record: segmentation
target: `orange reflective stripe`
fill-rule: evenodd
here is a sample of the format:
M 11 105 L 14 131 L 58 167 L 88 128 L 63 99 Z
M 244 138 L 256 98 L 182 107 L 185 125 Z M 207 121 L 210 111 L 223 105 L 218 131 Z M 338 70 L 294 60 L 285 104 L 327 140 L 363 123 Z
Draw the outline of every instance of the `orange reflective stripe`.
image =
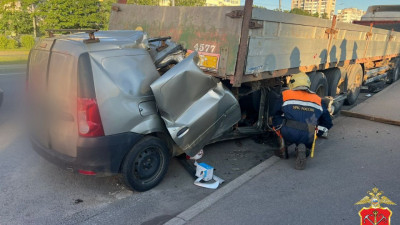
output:
M 298 91 L 290 90 L 286 90 L 282 92 L 283 98 L 283 102 L 287 101 L 288 100 L 297 100 L 310 102 L 315 103 L 321 106 L 321 99 L 318 95 L 310 93 L 306 91 L 296 90 Z

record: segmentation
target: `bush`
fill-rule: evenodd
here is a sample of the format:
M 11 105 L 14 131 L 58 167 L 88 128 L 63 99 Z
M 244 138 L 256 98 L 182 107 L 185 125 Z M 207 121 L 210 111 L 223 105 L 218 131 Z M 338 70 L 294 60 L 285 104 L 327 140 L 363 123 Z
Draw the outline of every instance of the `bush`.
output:
M 8 39 L 8 42 L 6 48 L 9 49 L 14 49 L 18 48 L 18 42 L 16 40 L 12 39 Z
M 8 43 L 8 39 L 3 35 L 0 35 L 0 49 L 6 49 Z
M 35 40 L 33 36 L 29 35 L 24 35 L 22 36 L 21 36 L 20 40 L 21 46 L 25 48 L 30 49 L 34 46 L 35 42 Z
M 5 36 L 4 35 L 0 35 L 0 49 L 13 49 L 18 48 L 18 43 L 17 41 L 13 39 L 9 39 Z

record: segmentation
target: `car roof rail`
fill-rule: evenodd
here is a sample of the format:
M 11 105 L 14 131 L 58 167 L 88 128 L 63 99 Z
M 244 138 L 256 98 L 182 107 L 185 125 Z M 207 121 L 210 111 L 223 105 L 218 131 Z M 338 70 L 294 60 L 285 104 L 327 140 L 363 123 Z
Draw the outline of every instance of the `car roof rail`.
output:
M 94 33 L 100 30 L 96 29 L 49 29 L 45 31 L 49 32 L 48 33 L 50 38 L 53 37 L 55 32 L 68 32 L 71 34 L 81 32 L 88 33 L 89 35 L 89 39 L 86 39 L 82 41 L 85 43 L 92 43 L 99 42 L 99 39 L 95 37 Z

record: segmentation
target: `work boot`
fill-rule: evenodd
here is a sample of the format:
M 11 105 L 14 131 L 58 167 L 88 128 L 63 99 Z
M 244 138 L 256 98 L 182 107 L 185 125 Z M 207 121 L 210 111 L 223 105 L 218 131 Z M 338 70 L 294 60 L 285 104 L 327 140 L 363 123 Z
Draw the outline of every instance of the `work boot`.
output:
M 288 149 L 286 146 L 285 147 L 274 151 L 274 154 L 279 157 L 283 159 L 287 159 L 289 158 Z
M 295 164 L 295 169 L 300 170 L 304 170 L 306 165 L 306 146 L 303 144 L 299 144 L 296 149 L 297 154 Z

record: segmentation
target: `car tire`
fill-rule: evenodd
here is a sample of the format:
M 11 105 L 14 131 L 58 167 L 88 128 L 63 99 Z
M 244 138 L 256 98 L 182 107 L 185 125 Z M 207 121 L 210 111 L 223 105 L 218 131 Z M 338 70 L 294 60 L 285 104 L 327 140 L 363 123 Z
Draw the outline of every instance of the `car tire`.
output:
M 311 83 L 310 90 L 314 92 L 321 97 L 324 97 L 328 95 L 328 84 L 327 80 L 325 76 L 322 72 L 312 72 L 312 73 L 308 75 L 310 79 Z
M 346 91 L 347 85 L 347 79 L 345 74 L 344 76 L 344 80 L 342 84 L 340 84 L 340 80 L 342 79 L 342 73 L 340 69 L 338 68 L 334 68 L 326 71 L 324 71 L 324 73 L 327 79 L 328 83 L 328 96 L 330 96 L 334 98 L 337 96 L 337 90 L 339 86 L 339 85 L 343 85 L 342 89 Z M 335 114 L 340 111 L 340 110 L 344 103 L 344 99 L 343 101 L 336 102 L 331 105 L 334 107 L 333 114 Z
M 164 177 L 168 169 L 170 158 L 169 150 L 165 142 L 159 138 L 151 136 L 147 136 L 134 145 L 134 146 L 126 156 L 122 165 L 122 175 L 127 186 L 136 191 L 143 192 L 148 190 L 158 185 Z
M 345 100 L 345 104 L 348 105 L 353 105 L 356 101 L 359 95 L 361 88 L 363 77 L 363 72 L 362 68 L 360 64 L 355 64 L 351 65 L 346 68 L 347 72 L 348 83 L 347 88 L 347 99 Z

